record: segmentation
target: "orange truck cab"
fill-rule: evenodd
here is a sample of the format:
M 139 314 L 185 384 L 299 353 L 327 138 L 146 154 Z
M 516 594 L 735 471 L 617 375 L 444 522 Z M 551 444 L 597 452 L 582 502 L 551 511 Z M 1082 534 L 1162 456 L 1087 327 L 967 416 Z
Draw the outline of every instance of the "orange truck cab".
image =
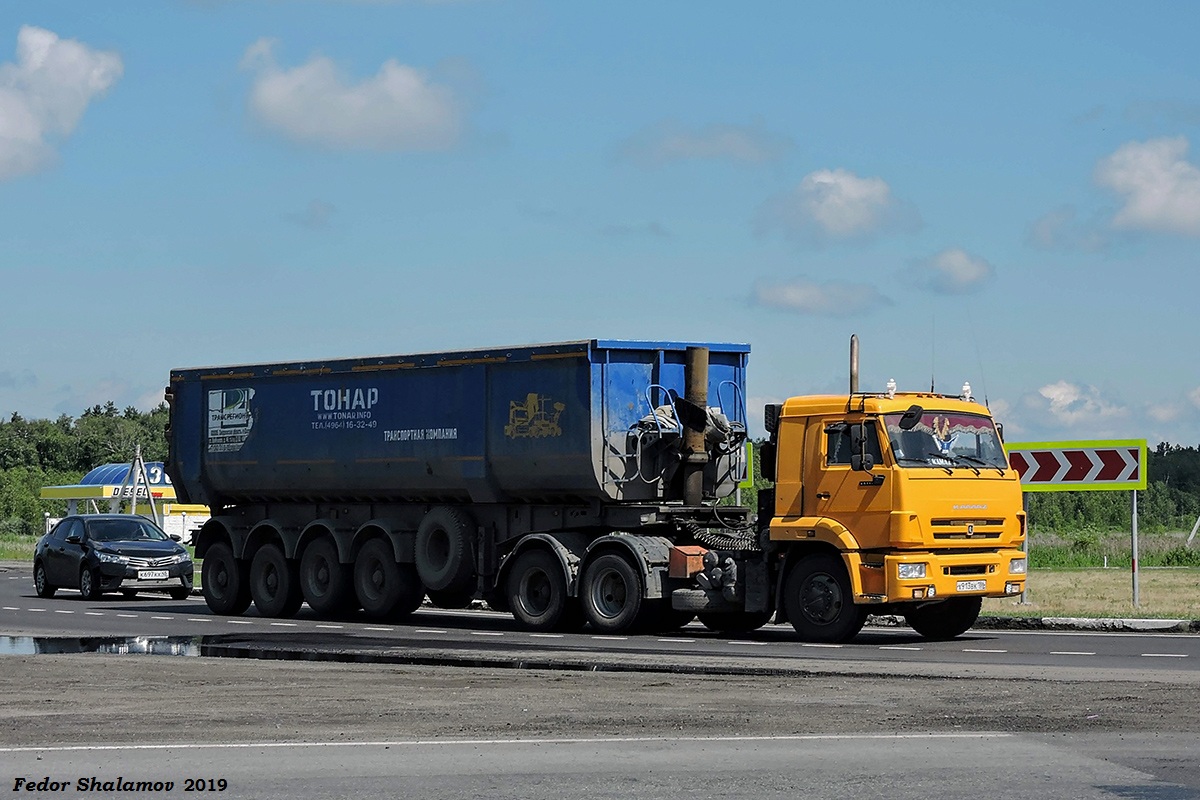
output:
M 893 392 L 797 397 L 767 408 L 766 421 L 770 438 L 762 455 L 764 475 L 775 481 L 774 491 L 765 493 L 759 514 L 769 516 L 767 545 L 777 569 L 777 612 L 810 641 L 847 641 L 859 631 L 868 613 L 903 615 L 912 627 L 929 639 L 953 638 L 971 627 L 980 612 L 982 598 L 1019 595 L 1025 588 L 1027 560 L 1022 548 L 1026 526 L 1018 475 L 1007 462 L 1000 430 L 985 407 L 964 396 Z

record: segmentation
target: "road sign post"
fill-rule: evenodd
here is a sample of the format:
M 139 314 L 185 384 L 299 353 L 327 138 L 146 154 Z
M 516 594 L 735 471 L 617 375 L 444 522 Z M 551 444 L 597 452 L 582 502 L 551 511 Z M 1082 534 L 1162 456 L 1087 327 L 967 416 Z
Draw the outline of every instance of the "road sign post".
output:
M 1137 491 L 1146 489 L 1146 440 L 1118 440 L 1114 441 L 1082 441 L 1015 443 L 1005 445 L 1011 465 L 1019 473 L 1023 492 L 1118 490 L 1132 490 L 1131 519 L 1131 573 L 1133 606 L 1139 608 Z

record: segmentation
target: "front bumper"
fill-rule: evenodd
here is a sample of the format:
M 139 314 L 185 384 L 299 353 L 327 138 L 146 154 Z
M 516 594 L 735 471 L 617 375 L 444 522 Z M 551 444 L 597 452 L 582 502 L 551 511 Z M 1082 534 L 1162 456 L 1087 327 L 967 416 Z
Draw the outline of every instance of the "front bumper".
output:
M 194 562 L 189 561 L 162 567 L 135 566 L 128 564 L 102 562 L 99 566 L 99 574 L 102 591 L 114 591 L 120 589 L 153 590 L 167 590 L 181 588 L 192 589 L 194 580 Z M 166 573 L 165 577 L 161 577 L 162 573 Z
M 1010 571 L 1011 562 L 1026 559 L 1026 553 L 1016 549 L 959 553 L 911 552 L 884 556 L 882 561 L 865 562 L 859 554 L 852 554 L 852 574 L 858 573 L 859 581 L 855 589 L 855 601 L 862 603 L 893 603 L 916 602 L 960 596 L 1002 597 L 1016 595 L 1025 590 L 1026 572 L 1014 573 Z M 925 577 L 900 578 L 900 564 L 925 564 Z

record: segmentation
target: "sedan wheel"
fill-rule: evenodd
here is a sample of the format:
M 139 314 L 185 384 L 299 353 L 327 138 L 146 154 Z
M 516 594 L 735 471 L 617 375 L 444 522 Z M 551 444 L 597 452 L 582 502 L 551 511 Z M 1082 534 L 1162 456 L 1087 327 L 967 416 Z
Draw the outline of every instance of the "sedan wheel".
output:
M 83 599 L 90 600 L 98 599 L 101 593 L 98 579 L 92 570 L 85 566 L 81 570 L 79 580 L 79 590 Z
M 53 597 L 57 588 L 50 584 L 46 574 L 44 565 L 40 562 L 35 564 L 34 573 L 34 580 L 36 592 L 39 597 L 45 598 L 49 598 Z

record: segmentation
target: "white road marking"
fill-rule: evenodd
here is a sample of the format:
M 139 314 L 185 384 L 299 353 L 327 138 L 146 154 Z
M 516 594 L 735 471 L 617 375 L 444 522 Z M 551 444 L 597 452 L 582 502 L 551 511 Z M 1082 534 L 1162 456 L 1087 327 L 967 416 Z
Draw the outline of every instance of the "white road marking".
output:
M 29 608 L 31 609 L 27 609 L 27 611 L 37 613 L 42 612 L 46 612 L 47 610 L 48 609 L 40 608 Z
M 323 624 L 318 624 L 314 627 L 321 629 L 343 629 L 344 627 L 343 625 Z
M 762 646 L 768 643 L 762 642 L 745 640 L 730 640 L 727 644 L 733 645 L 737 645 Z
M 231 624 L 248 625 L 253 624 L 253 621 L 249 620 L 226 620 L 227 624 Z
M 879 646 L 879 650 L 893 650 L 916 651 L 921 651 L 922 647 L 912 646 L 889 645 Z
M 595 640 L 600 640 L 621 641 L 628 640 L 629 637 L 621 636 L 612 636 L 598 635 L 590 637 Z
M 76 613 L 72 610 L 67 610 L 55 609 L 54 613 L 67 614 L 71 614 Z
M 494 739 L 450 740 L 445 739 L 427 740 L 351 742 L 341 741 L 317 742 L 263 742 L 117 745 L 85 745 L 0 747 L 0 752 L 8 753 L 25 752 L 53 752 L 163 750 L 286 748 L 383 747 L 462 746 L 466 747 L 520 745 L 607 744 L 669 742 L 731 742 L 884 740 L 988 739 L 1011 738 L 1013 733 L 965 732 L 961 733 L 862 734 L 819 734 L 764 736 L 685 736 L 671 737 L 661 736 L 629 737 Z
M 104 616 L 104 613 L 102 612 L 86 611 L 88 612 L 84 612 L 85 615 L 94 616 Z
M 1097 653 L 1086 651 L 1051 651 L 1050 655 L 1064 655 L 1087 656 L 1093 656 Z
M 208 623 L 213 620 L 206 618 L 187 618 L 187 621 L 198 622 Z
M 667 643 L 695 643 L 696 639 L 680 638 L 661 638 L 656 641 Z
M 165 616 L 152 616 L 151 619 L 154 620 L 173 620 L 175 617 Z
M 840 644 L 814 643 L 802 643 L 801 647 L 820 648 L 840 649 L 844 646 Z
M 298 623 L 284 622 L 271 622 L 270 625 L 272 626 L 297 627 Z
M 135 614 L 128 614 L 118 613 L 117 616 L 123 618 L 135 618 L 139 615 Z
M 367 626 L 369 627 L 364 627 L 364 630 L 377 631 L 382 631 L 389 632 L 394 630 L 394 628 L 388 627 L 373 627 Z
M 562 638 L 565 636 L 563 634 L 541 633 L 532 633 L 528 635 L 535 638 Z
M 16 607 L 9 607 L 5 606 L 7 607 L 3 607 L 3 610 L 10 611 L 19 611 L 20 609 Z
M 1188 657 L 1188 654 L 1171 653 L 1142 653 L 1141 656 L 1146 657 L 1173 658 L 1184 658 Z
M 502 636 L 505 634 L 502 632 L 478 631 L 470 631 L 471 635 L 482 636 Z
M 963 648 L 962 652 L 984 653 L 1003 654 L 1009 651 L 1002 649 L 989 649 L 967 648 Z
M 431 634 L 445 634 L 448 632 L 446 630 L 434 629 L 418 629 L 414 632 L 418 633 Z

